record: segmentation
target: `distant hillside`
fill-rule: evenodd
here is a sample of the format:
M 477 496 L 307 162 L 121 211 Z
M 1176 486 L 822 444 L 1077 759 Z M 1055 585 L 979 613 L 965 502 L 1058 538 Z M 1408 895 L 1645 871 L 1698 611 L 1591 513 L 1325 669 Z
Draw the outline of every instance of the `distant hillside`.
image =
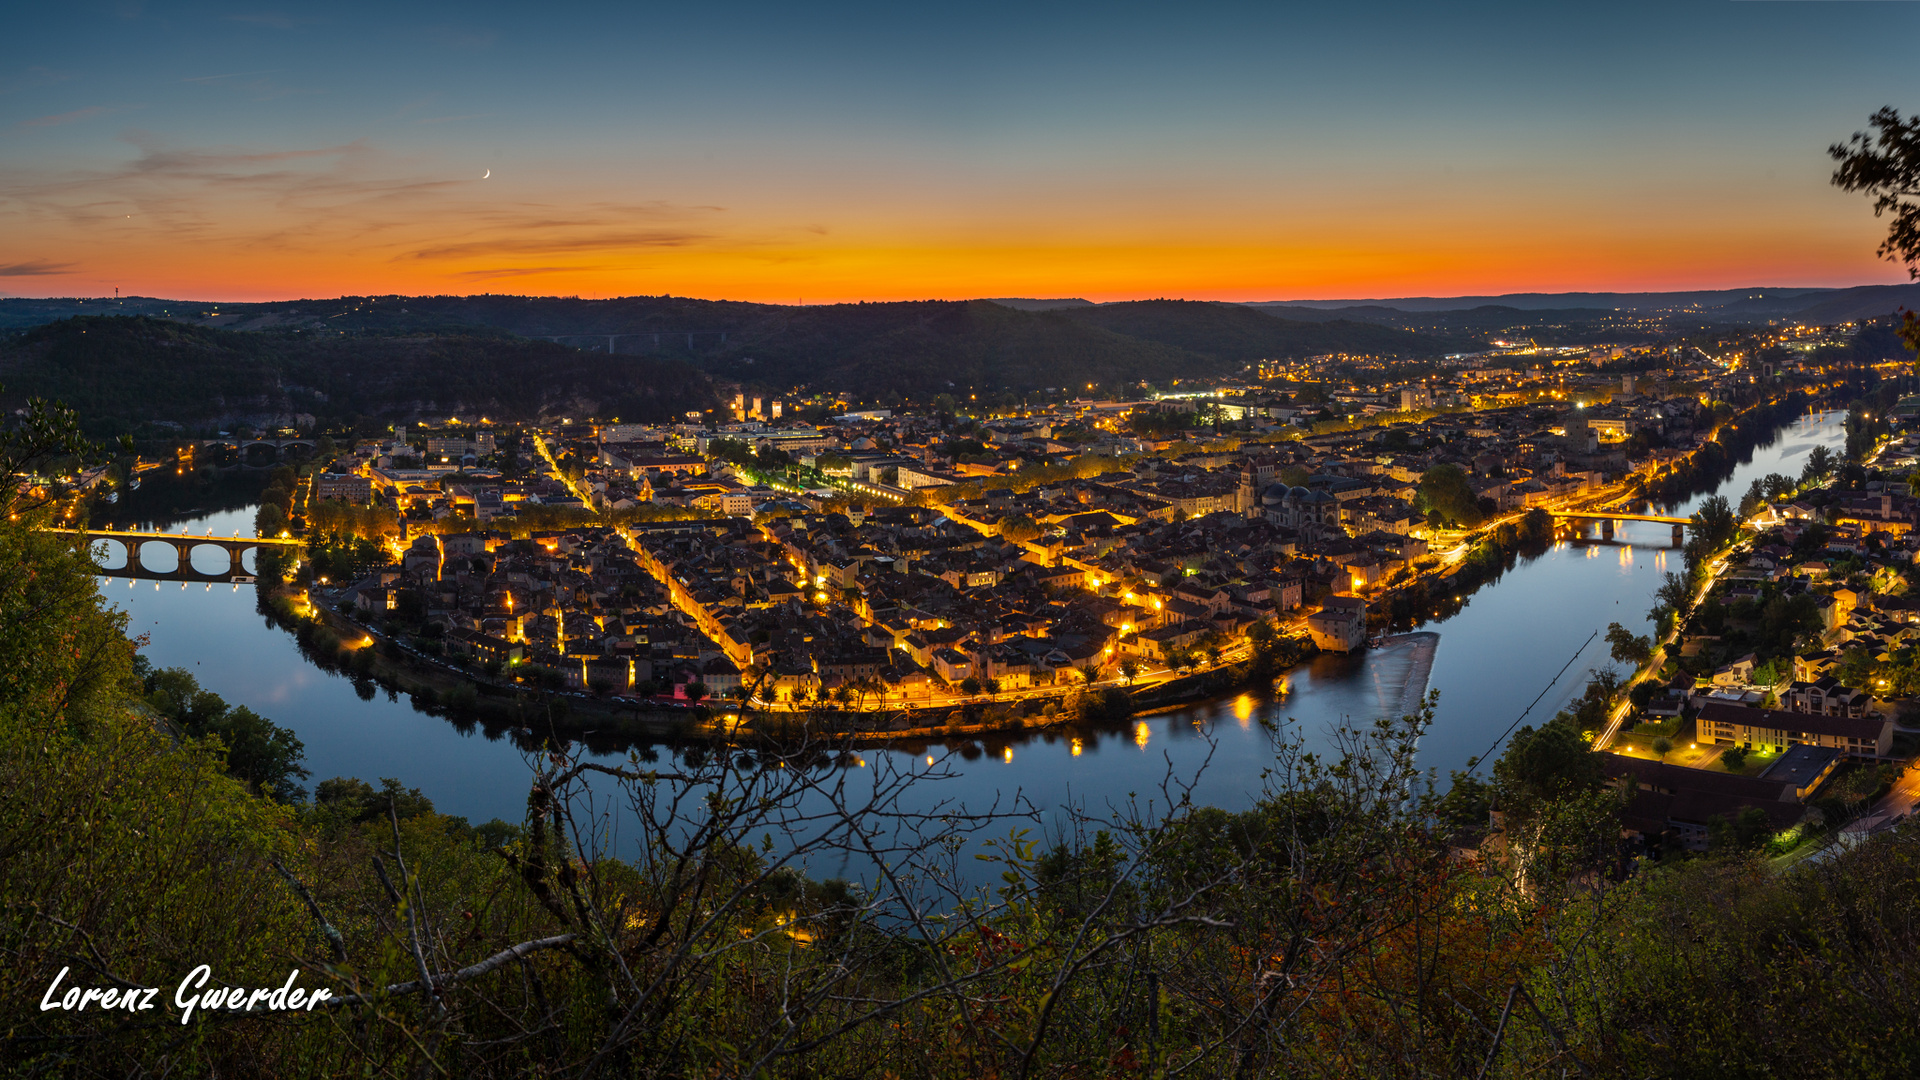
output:
M 1028 311 L 1051 310 L 1060 308 L 1092 306 L 1092 302 L 1081 298 L 1035 299 L 1031 298 L 989 298 L 991 302 L 1015 309 Z
M 143 410 L 163 416 L 202 402 L 159 375 L 151 396 L 136 391 L 156 368 L 149 358 L 176 360 L 186 352 L 208 376 L 213 412 L 319 399 L 326 410 L 378 414 L 447 411 L 446 406 L 537 411 L 571 401 L 622 402 L 602 412 L 642 413 L 639 403 L 694 407 L 710 395 L 693 370 L 781 393 L 798 386 L 875 398 L 890 393 L 919 397 L 951 390 L 1000 391 L 1212 377 L 1239 372 L 1252 361 L 1340 351 L 1428 357 L 1479 346 L 1471 335 L 1424 335 L 1353 321 L 1303 322 L 1232 304 L 1162 301 L 1025 310 L 996 301 L 936 301 L 791 307 L 657 296 L 597 300 L 482 295 L 469 297 L 354 297 L 255 304 L 218 304 L 136 298 L 121 303 L 192 324 L 151 319 L 140 333 L 117 332 L 111 347 L 88 337 L 89 313 L 56 334 L 45 326 L 1 347 L 0 377 L 14 394 L 59 385 L 130 417 Z M 0 301 L 0 323 L 44 320 L 75 311 L 124 310 L 105 301 Z M 62 347 L 84 362 L 70 370 L 50 359 Z M 164 346 L 147 338 L 178 337 Z
M 161 420 L 200 426 L 306 412 L 322 418 L 484 415 L 507 419 L 590 412 L 642 419 L 667 419 L 690 409 L 712 408 L 718 401 L 707 378 L 681 362 L 634 356 L 603 357 L 547 342 L 478 334 L 404 337 L 250 333 L 195 326 L 149 317 L 85 316 L 49 324 L 0 341 L 0 408 L 14 409 L 28 396 L 56 397 L 75 407 L 94 431 L 109 434 Z
M 1456 350 L 1464 342 L 1417 335 L 1355 323 L 1307 324 L 1272 317 L 1232 304 L 1168 301 L 1076 306 L 1027 313 L 989 301 L 850 305 L 785 310 L 783 321 L 746 336 L 708 367 L 731 378 L 767 378 L 769 372 L 819 386 L 862 391 L 895 390 L 906 394 L 947 388 L 1026 389 L 1211 377 L 1238 373 L 1251 361 L 1342 351 L 1428 356 Z
M 1064 311 L 1025 312 L 982 301 L 839 305 L 787 309 L 735 338 L 704 362 L 707 369 L 727 377 L 776 385 L 807 383 L 817 387 L 867 395 L 890 393 L 909 395 L 971 390 L 1026 390 L 1219 374 L 1240 366 L 1215 357 L 1118 334 L 1069 319 Z
M 1263 312 L 1241 304 L 1176 300 L 1152 300 L 1061 310 L 1060 316 L 1134 338 L 1173 346 L 1230 364 L 1242 364 L 1263 359 L 1295 358 L 1337 352 L 1368 353 L 1387 355 L 1431 355 L 1485 348 L 1485 342 L 1473 337 L 1421 335 L 1357 321 L 1302 321 Z
M 1866 286 L 1837 291 L 1820 297 L 1816 302 L 1796 312 L 1796 317 L 1818 323 L 1835 323 L 1878 318 L 1890 315 L 1901 309 L 1920 309 L 1920 284 L 1904 285 Z
M 1620 292 L 1518 293 L 1478 296 L 1377 298 L 1367 299 L 1272 301 L 1251 303 L 1247 306 L 1273 310 L 1304 307 L 1332 310 L 1369 306 L 1390 308 L 1404 312 L 1462 311 L 1491 305 L 1530 311 L 1558 309 L 1594 309 L 1651 312 L 1707 311 L 1741 303 L 1749 311 L 1766 311 L 1778 315 L 1790 314 L 1836 289 L 1811 287 L 1754 287 L 1739 289 L 1628 293 Z
M 1542 309 L 1527 310 L 1499 305 L 1486 305 L 1458 311 L 1406 311 L 1374 305 L 1333 310 L 1294 308 L 1264 310 L 1284 312 L 1288 319 L 1328 322 L 1345 319 L 1447 337 L 1463 336 L 1478 339 L 1530 340 L 1543 345 L 1570 345 L 1647 340 L 1672 332 L 1682 332 L 1707 325 L 1710 319 L 1698 313 L 1672 313 L 1660 315 L 1592 308 Z

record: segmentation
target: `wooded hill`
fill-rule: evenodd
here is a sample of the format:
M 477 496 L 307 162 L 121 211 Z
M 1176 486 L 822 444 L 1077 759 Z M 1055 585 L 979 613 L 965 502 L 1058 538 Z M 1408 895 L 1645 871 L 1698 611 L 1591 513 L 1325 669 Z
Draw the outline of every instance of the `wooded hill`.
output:
M 709 379 L 677 360 L 625 355 L 607 357 L 552 343 L 470 328 L 455 333 L 410 335 L 325 335 L 278 332 L 238 332 L 142 316 L 84 316 L 48 324 L 0 341 L 0 408 L 15 409 L 29 396 L 57 398 L 79 409 L 95 435 L 119 433 L 161 420 L 192 426 L 228 424 L 244 418 L 306 413 L 322 418 L 476 414 L 510 421 L 578 412 L 654 421 L 713 406 L 717 400 Z
M 465 297 L 352 297 L 335 300 L 229 305 L 128 298 L 122 310 L 100 301 L 70 302 L 72 311 L 141 310 L 199 326 L 271 335 L 274 345 L 212 337 L 232 356 L 335 356 L 349 339 L 354 350 L 398 356 L 404 370 L 395 384 L 366 399 L 361 411 L 384 412 L 463 391 L 481 408 L 487 395 L 482 387 L 443 387 L 430 376 L 418 388 L 407 385 L 414 359 L 454 350 L 490 371 L 495 355 L 525 377 L 529 357 L 561 369 L 559 388 L 544 368 L 532 372 L 544 403 L 574 397 L 612 399 L 578 363 L 583 352 L 686 362 L 715 377 L 787 393 L 794 387 L 871 396 L 1036 389 L 1212 377 L 1239 372 L 1252 361 L 1345 352 L 1414 357 L 1461 351 L 1483 344 L 1468 335 L 1427 335 L 1353 321 L 1299 321 L 1232 304 L 1164 300 L 1027 311 L 988 301 L 937 301 L 790 307 L 658 296 L 603 300 L 494 296 Z M 0 301 L 0 325 L 58 317 L 64 309 L 53 301 Z M 559 364 L 560 351 L 494 344 L 423 344 L 503 335 L 555 339 L 576 365 Z M 96 355 L 107 346 L 68 339 L 90 369 L 123 359 Z M 250 383 L 235 389 L 245 398 L 266 392 Z M 31 352 L 45 332 L 37 329 L 22 344 Z M 318 384 L 288 372 L 288 380 L 317 389 Z

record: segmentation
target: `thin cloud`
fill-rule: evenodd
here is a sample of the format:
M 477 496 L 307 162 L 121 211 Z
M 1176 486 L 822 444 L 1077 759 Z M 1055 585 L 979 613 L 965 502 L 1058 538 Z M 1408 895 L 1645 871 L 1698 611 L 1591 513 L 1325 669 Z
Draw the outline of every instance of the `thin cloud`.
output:
M 286 257 L 350 251 L 362 260 L 414 266 L 440 264 L 449 273 L 508 278 L 587 271 L 619 254 L 741 242 L 719 217 L 725 208 L 633 200 L 597 201 L 560 198 L 526 202 L 496 201 L 505 190 L 480 184 L 478 164 L 471 171 L 435 156 L 398 154 L 364 140 L 321 147 L 172 146 L 150 132 L 134 131 L 122 135 L 134 151 L 106 168 L 47 169 L 0 160 L 0 218 L 78 237 L 114 221 L 177 245 Z
M 596 272 L 607 268 L 602 266 L 541 266 L 537 267 L 507 267 L 457 272 L 449 276 L 464 279 L 475 280 L 479 279 L 544 275 L 559 273 Z
M 0 277 L 19 277 L 52 276 L 70 273 L 75 264 L 69 263 L 55 263 L 42 260 L 0 266 Z
M 17 122 L 16 127 L 25 129 L 46 128 L 81 121 L 112 112 L 116 110 L 103 106 L 90 106 L 84 108 Z
M 681 231 L 655 231 L 572 238 L 541 238 L 482 240 L 416 250 L 404 257 L 419 260 L 452 259 L 505 254 L 558 254 L 650 248 L 680 247 L 716 239 L 713 234 Z

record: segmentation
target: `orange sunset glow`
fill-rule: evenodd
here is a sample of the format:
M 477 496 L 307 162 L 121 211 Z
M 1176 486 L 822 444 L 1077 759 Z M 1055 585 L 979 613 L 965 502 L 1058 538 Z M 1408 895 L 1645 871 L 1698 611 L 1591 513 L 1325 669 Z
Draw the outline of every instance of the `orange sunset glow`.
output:
M 18 295 L 135 294 L 241 300 L 370 293 L 670 294 L 781 303 L 1018 295 L 1230 299 L 1892 283 L 1904 275 L 1872 255 L 1877 223 L 1828 185 L 1827 146 L 1900 91 L 1889 72 L 1815 57 L 1844 54 L 1863 16 L 1836 9 L 1815 17 L 1793 5 L 1739 5 L 1725 12 L 1673 11 L 1658 41 L 1597 10 L 1507 20 L 1473 34 L 1418 8 L 1385 20 L 1326 14 L 1301 17 L 1325 41 L 1365 38 L 1366 48 L 1287 52 L 1289 20 L 1249 19 L 1245 39 L 1229 42 L 1119 25 L 1089 54 L 1044 19 L 1018 38 L 970 27 L 919 38 L 915 26 L 794 21 L 774 12 L 714 56 L 693 46 L 727 30 L 686 15 L 646 29 L 664 44 L 644 62 L 575 63 L 560 45 L 614 32 L 606 18 L 481 10 L 362 37 L 351 19 L 164 21 L 126 13 L 86 44 L 44 42 L 59 62 L 22 70 L 0 97 L 6 150 L 0 154 L 0 290 Z M 1669 64 L 1662 41 L 1692 42 L 1686 65 Z

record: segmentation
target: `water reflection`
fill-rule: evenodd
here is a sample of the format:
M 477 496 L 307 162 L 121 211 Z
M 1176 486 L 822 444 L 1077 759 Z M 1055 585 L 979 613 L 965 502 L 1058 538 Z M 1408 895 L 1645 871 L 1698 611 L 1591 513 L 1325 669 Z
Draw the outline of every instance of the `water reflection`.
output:
M 1402 643 L 1352 656 L 1325 654 L 1287 674 L 1278 693 L 1253 693 L 1115 725 L 1048 729 L 865 750 L 838 763 L 856 772 L 885 754 L 900 768 L 952 767 L 959 775 L 928 786 L 927 799 L 953 799 L 975 807 L 1018 795 L 1046 807 L 1074 799 L 1096 807 L 1159 791 L 1170 772 L 1184 778 L 1205 767 L 1192 795 L 1196 801 L 1234 808 L 1250 804 L 1274 755 L 1274 734 L 1322 748 L 1336 723 L 1364 724 L 1402 709 L 1416 649 Z M 131 615 L 131 632 L 149 634 L 148 656 L 159 666 L 185 666 L 208 688 L 296 730 L 314 778 L 393 776 L 424 791 L 442 810 L 480 820 L 523 817 L 531 754 L 541 743 L 530 725 L 507 728 L 426 714 L 368 681 L 321 669 L 305 659 L 292 636 L 265 623 L 251 590 L 120 589 L 106 578 L 106 596 Z M 1491 744 L 1569 660 L 1577 660 L 1548 690 L 1531 719 L 1547 718 L 1580 690 L 1589 669 L 1606 662 L 1605 643 L 1581 647 L 1593 632 L 1616 620 L 1639 632 L 1661 575 L 1669 568 L 1670 525 L 1654 522 L 1622 522 L 1613 545 L 1559 541 L 1524 557 L 1473 596 L 1440 597 L 1421 625 L 1441 635 L 1427 682 L 1442 691 L 1435 724 L 1421 744 L 1421 763 L 1444 774 L 1489 751 Z M 1791 438 L 1761 447 L 1717 489 L 1736 500 L 1754 478 L 1772 472 L 1799 473 L 1799 460 L 1816 445 L 1836 446 L 1845 440 L 1838 416 L 1797 424 Z M 166 523 L 175 531 L 251 535 L 252 511 L 245 507 Z M 612 734 L 588 737 L 588 753 L 625 757 L 631 747 Z M 687 747 L 633 748 L 643 762 L 684 756 Z M 1659 510 L 1686 517 L 1704 495 Z

